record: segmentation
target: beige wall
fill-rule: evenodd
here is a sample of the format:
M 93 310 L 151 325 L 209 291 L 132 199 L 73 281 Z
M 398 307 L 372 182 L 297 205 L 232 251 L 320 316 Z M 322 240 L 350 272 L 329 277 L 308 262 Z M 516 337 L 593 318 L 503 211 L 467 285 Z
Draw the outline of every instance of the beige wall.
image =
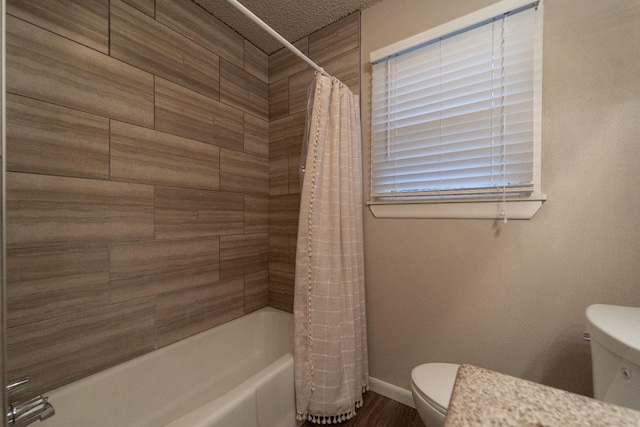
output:
M 636 0 L 545 0 L 543 96 L 543 189 L 549 198 L 532 220 L 502 222 L 483 220 L 411 220 L 377 219 L 365 211 L 365 241 L 371 376 L 409 390 L 411 369 L 420 363 L 441 361 L 473 364 L 583 394 L 591 394 L 590 351 L 582 337 L 585 307 L 594 303 L 640 306 L 640 119 L 640 3 Z M 370 52 L 494 2 L 487 0 L 386 0 L 362 12 L 362 100 L 365 155 L 367 159 L 369 118 Z

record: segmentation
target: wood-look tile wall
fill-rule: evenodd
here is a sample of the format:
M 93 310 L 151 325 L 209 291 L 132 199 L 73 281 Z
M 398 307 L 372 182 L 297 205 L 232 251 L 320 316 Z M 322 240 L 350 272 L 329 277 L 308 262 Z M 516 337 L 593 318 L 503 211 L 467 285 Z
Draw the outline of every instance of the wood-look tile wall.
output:
M 269 57 L 189 0 L 67 0 L 45 1 L 7 0 L 7 160 L 8 164 L 7 351 L 7 377 L 30 374 L 32 385 L 21 397 L 39 394 L 268 305 L 269 233 Z
M 270 55 L 269 70 L 269 188 L 269 290 L 268 297 L 270 306 L 289 311 L 293 309 L 295 261 L 298 215 L 300 204 L 300 187 L 299 174 L 300 156 L 305 125 L 308 89 L 314 78 L 314 70 L 287 50 L 281 50 Z M 323 68 L 349 86 L 356 95 L 360 93 L 359 71 L 360 67 L 360 13 L 355 13 L 298 41 L 295 45 Z

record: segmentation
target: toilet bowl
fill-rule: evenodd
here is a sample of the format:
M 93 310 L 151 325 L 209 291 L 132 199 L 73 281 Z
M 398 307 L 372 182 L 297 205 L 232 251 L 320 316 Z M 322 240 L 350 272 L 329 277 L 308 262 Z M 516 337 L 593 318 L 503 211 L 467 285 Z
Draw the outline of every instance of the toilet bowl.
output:
M 426 427 L 439 427 L 443 425 L 454 385 L 459 365 L 447 363 L 429 363 L 420 365 L 413 369 L 411 374 L 412 380 L 412 393 L 415 405 L 419 415 Z

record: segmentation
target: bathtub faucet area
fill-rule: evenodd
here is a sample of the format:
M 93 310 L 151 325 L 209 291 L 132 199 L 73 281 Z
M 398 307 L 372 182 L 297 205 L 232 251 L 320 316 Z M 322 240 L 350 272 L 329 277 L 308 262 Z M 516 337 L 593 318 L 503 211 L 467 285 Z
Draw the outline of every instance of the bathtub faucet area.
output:
M 48 402 L 48 398 L 43 396 L 38 396 L 30 399 L 9 404 L 7 411 L 7 423 L 9 426 L 22 427 L 26 426 L 36 421 L 42 421 L 54 415 L 55 411 L 52 405 Z M 27 376 L 14 380 L 10 381 L 6 388 L 7 396 L 13 394 L 29 386 L 31 379 Z

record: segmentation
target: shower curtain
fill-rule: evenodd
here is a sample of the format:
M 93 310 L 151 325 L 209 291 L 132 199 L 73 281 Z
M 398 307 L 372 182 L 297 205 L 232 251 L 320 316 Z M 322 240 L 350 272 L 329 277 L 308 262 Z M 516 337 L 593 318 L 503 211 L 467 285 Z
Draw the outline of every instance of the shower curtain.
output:
M 295 339 L 294 355 L 297 415 L 299 420 L 308 419 L 315 423 L 329 424 L 350 419 L 361 405 L 363 392 L 368 388 L 368 366 L 365 311 L 362 212 L 362 182 L 360 121 L 357 97 L 339 81 L 318 74 L 310 99 L 311 110 L 307 118 L 307 132 L 308 142 L 303 180 L 297 244 L 294 305 Z

